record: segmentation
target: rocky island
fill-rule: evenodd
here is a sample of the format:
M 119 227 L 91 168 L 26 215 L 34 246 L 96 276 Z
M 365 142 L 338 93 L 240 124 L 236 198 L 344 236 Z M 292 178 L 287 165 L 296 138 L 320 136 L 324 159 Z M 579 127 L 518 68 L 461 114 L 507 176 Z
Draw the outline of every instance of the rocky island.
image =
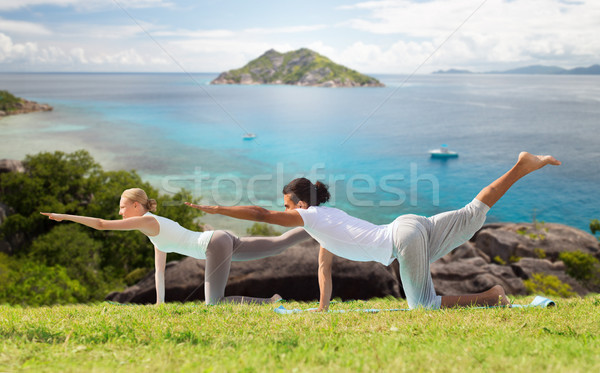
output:
M 383 87 L 384 85 L 376 79 L 365 75 L 341 65 L 334 63 L 328 58 L 306 48 L 285 53 L 281 53 L 271 49 L 256 59 L 251 61 L 242 68 L 227 71 L 220 74 L 211 84 L 241 84 L 245 85 L 258 84 L 280 84 L 304 86 L 331 87 Z
M 0 118 L 8 115 L 21 114 L 40 111 L 50 111 L 54 109 L 46 104 L 38 104 L 38 103 L 20 98 L 13 95 L 9 92 L 4 90 L 0 90 Z

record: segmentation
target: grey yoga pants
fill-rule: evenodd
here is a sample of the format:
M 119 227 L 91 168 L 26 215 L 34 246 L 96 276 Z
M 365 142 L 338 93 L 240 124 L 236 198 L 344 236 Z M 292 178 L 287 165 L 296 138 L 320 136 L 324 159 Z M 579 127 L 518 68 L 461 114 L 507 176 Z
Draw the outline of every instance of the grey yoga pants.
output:
M 218 230 L 214 232 L 206 252 L 205 279 L 205 298 L 207 304 L 216 304 L 224 297 L 224 293 L 228 278 L 232 261 L 245 261 L 259 259 L 280 254 L 291 246 L 311 237 L 304 229 L 299 227 L 286 232 L 280 236 L 272 237 L 244 237 L 240 238 L 225 231 Z
M 404 215 L 397 218 L 393 223 L 394 256 L 398 259 L 402 284 L 406 294 L 408 304 L 411 309 L 418 307 L 437 309 L 441 307 L 441 296 L 437 296 L 434 288 L 430 270 L 430 264 L 447 254 L 457 247 L 471 238 L 484 223 L 489 207 L 475 198 L 471 203 L 458 210 L 441 213 L 428 218 L 415 215 Z

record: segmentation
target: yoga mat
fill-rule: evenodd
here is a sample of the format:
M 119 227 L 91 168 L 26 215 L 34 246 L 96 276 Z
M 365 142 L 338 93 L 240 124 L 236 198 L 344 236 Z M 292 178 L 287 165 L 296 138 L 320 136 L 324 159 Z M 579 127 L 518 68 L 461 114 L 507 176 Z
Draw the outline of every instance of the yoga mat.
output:
M 526 305 L 512 304 L 509 308 L 519 308 L 538 307 L 543 308 L 556 306 L 555 302 L 551 300 L 541 296 L 536 296 L 530 304 Z M 411 311 L 408 309 L 356 309 L 352 310 L 329 310 L 328 313 L 337 313 L 358 312 L 375 313 L 384 312 L 407 311 Z M 275 312 L 279 314 L 291 314 L 305 312 L 309 312 L 317 309 L 318 308 L 300 309 L 287 309 L 282 305 L 274 309 Z M 503 306 L 492 306 L 488 307 L 472 307 L 478 309 L 505 307 Z

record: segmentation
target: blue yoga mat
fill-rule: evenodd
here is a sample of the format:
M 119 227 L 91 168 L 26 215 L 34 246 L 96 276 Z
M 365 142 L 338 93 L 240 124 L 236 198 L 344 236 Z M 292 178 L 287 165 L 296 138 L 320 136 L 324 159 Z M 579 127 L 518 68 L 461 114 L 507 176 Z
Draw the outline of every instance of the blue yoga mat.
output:
M 536 296 L 530 304 L 526 305 L 513 304 L 509 308 L 520 308 L 537 307 L 544 308 L 549 307 L 556 306 L 555 302 L 547 298 L 540 296 Z M 411 311 L 408 309 L 355 309 L 351 310 L 329 310 L 328 313 L 337 313 L 358 312 L 375 313 L 384 312 L 407 311 Z M 318 308 L 300 309 L 287 309 L 282 305 L 274 309 L 275 312 L 279 314 L 290 314 L 313 311 Z M 492 306 L 490 307 L 472 307 L 478 309 L 502 307 L 505 306 Z

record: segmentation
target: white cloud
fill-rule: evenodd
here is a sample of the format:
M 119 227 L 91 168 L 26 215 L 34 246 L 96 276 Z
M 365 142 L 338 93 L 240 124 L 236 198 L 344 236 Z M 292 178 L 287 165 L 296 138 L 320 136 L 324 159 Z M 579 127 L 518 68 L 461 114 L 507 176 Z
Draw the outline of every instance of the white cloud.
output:
M 89 62 L 88 61 L 85 55 L 85 52 L 83 48 L 72 48 L 69 54 L 76 61 L 81 64 L 86 64 Z
M 219 71 L 239 67 L 271 48 L 284 52 L 302 47 L 307 47 L 358 71 L 372 73 L 410 73 L 426 61 L 420 73 L 454 67 L 482 71 L 540 63 L 565 67 L 586 66 L 597 62 L 600 55 L 600 1 L 584 0 L 577 2 L 554 0 L 506 1 L 491 0 L 434 0 L 423 2 L 403 0 L 368 1 L 338 7 L 332 24 L 325 24 L 321 18 L 316 24 L 303 24 L 291 18 L 290 26 L 271 27 L 268 20 L 258 20 L 259 28 L 247 23 L 236 23 L 235 18 L 215 28 L 196 29 L 188 24 L 172 22 L 178 6 L 167 0 L 116 0 L 126 9 L 146 7 L 158 8 L 144 12 L 144 17 L 136 18 L 144 30 L 122 13 L 114 0 L 0 0 L 0 11 L 22 8 L 35 10 L 35 5 L 53 5 L 87 13 L 100 9 L 109 9 L 120 16 L 99 18 L 97 24 L 88 25 L 76 20 L 45 24 L 37 22 L 45 17 L 31 13 L 35 21 L 0 19 L 0 62 L 13 61 L 13 68 L 18 69 L 16 60 L 40 67 L 44 64 L 80 67 L 107 67 L 115 70 L 135 68 L 177 71 L 179 67 L 153 42 L 158 42 L 189 71 Z M 168 18 L 160 15 L 163 7 L 171 7 Z M 351 18 L 340 22 L 340 14 Z M 298 21 L 307 18 L 298 13 Z
M 46 70 L 62 71 L 66 68 L 76 71 L 117 71 L 124 68 L 138 68 L 152 70 L 158 67 L 166 67 L 172 62 L 161 56 L 157 56 L 154 50 L 149 53 L 141 52 L 133 48 L 114 51 L 99 51 L 95 48 L 76 47 L 70 48 L 54 45 L 49 45 L 41 47 L 36 43 L 29 42 L 23 43 L 14 43 L 10 37 L 0 32 L 0 62 L 6 66 L 15 66 L 22 69 L 23 66 L 28 66 L 33 69 L 40 67 Z
M 306 47 L 317 52 L 318 53 L 329 58 L 334 62 L 341 63 L 335 59 L 339 58 L 339 54 L 336 48 L 330 45 L 326 45 L 323 41 L 317 41 L 309 43 Z M 281 52 L 286 52 L 285 50 Z
M 131 40 L 140 36 L 144 38 L 147 38 L 143 30 L 136 24 L 117 25 L 100 25 L 71 23 L 73 24 L 61 25 L 54 32 L 61 35 L 59 36 L 64 40 L 68 40 L 81 39 L 85 37 L 89 41 L 93 40 L 97 42 L 106 39 Z M 151 30 L 155 27 L 149 24 L 144 24 L 143 26 L 146 31 Z
M 376 45 L 357 42 L 344 49 L 339 55 L 339 61 L 335 61 L 362 72 L 381 73 L 412 73 L 431 56 L 434 46 L 429 42 L 420 43 L 408 41 L 400 41 L 386 48 Z
M 509 63 L 516 64 L 541 63 L 550 64 L 555 63 L 577 65 L 594 62 L 600 54 L 600 42 L 597 36 L 600 32 L 600 1 L 567 2 L 556 0 L 502 1 L 485 1 L 477 0 L 467 1 L 437 0 L 421 3 L 400 0 L 396 1 L 375 1 L 359 3 L 341 8 L 369 10 L 367 15 L 347 21 L 347 25 L 356 30 L 373 34 L 396 35 L 405 41 L 411 40 L 421 46 L 415 49 L 432 50 L 430 46 L 441 47 L 430 60 L 439 66 L 472 66 L 478 64 Z M 402 56 L 389 55 L 395 50 L 399 53 L 411 53 L 401 42 L 391 47 L 380 46 L 376 54 L 397 60 Z M 355 44 L 344 53 L 349 55 L 366 47 Z M 422 52 L 419 58 L 428 58 Z M 415 59 L 406 54 L 403 58 Z M 384 64 L 390 60 L 378 60 Z
M 316 31 L 324 29 L 329 26 L 323 25 L 301 25 L 299 26 L 294 26 L 275 28 L 249 28 L 243 31 L 253 34 L 258 34 L 267 35 L 272 34 L 295 33 L 299 33 Z
M 34 57 L 38 50 L 37 44 L 28 42 L 28 43 L 15 44 L 10 37 L 0 32 L 0 62 L 9 62 L 19 60 L 26 59 Z
M 208 71 L 213 72 L 238 68 L 246 64 L 249 60 L 254 59 L 269 49 L 274 49 L 280 51 L 288 51 L 293 49 L 292 45 L 285 43 L 270 43 L 266 41 L 256 41 L 239 38 L 229 38 L 225 39 L 204 39 L 182 40 L 172 41 L 165 44 L 165 48 L 187 71 Z
M 4 32 L 12 34 L 32 35 L 43 36 L 51 35 L 53 33 L 44 26 L 39 24 L 30 22 L 22 21 L 16 21 L 0 18 L 0 32 Z

